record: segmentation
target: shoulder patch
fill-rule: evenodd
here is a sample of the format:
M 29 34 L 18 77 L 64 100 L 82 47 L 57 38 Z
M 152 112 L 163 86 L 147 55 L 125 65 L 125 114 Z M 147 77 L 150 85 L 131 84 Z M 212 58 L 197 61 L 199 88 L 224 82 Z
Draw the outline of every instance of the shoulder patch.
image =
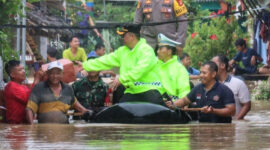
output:
M 173 3 L 174 7 L 174 11 L 177 18 L 178 17 L 186 13 L 187 13 L 187 9 L 183 2 L 181 1 L 183 0 L 174 0 L 174 5 Z

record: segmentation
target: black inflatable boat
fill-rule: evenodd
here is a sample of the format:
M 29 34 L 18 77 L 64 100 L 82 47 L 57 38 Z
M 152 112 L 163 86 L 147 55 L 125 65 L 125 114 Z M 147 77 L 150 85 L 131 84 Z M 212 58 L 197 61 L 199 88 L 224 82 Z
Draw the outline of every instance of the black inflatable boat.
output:
M 95 115 L 95 117 L 91 119 L 91 122 L 104 123 L 119 123 L 138 124 L 170 124 L 187 123 L 191 120 L 188 114 L 187 113 L 180 110 L 173 111 L 166 107 L 160 105 L 149 103 L 141 103 L 137 102 L 139 103 L 120 103 L 107 108 L 106 108 Z

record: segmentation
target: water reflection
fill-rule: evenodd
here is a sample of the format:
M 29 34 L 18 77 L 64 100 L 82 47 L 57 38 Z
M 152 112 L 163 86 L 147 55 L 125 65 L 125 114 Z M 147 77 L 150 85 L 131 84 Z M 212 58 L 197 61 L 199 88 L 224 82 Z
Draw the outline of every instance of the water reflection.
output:
M 269 141 L 270 137 L 270 123 L 269 112 L 270 106 L 269 102 L 254 102 L 252 111 L 248 115 L 245 121 L 235 121 L 231 124 L 202 124 L 194 123 L 182 125 L 136 125 L 114 124 L 89 124 L 77 123 L 68 125 L 46 124 L 37 124 L 32 126 L 26 125 L 14 125 L 0 124 L 0 149 L 73 149 L 126 149 L 130 150 L 137 149 L 147 150 L 170 149 L 190 150 L 197 149 L 265 149 L 269 149 L 270 145 Z

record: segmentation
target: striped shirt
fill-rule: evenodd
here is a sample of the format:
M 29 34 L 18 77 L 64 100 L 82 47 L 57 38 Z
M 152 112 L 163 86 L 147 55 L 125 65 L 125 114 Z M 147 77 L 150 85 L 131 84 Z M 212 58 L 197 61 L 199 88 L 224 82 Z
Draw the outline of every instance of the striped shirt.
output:
M 49 86 L 47 82 L 41 82 L 34 87 L 30 95 L 29 100 L 27 106 L 27 108 L 32 110 L 34 114 L 38 114 L 38 122 L 41 123 L 68 123 L 68 120 L 66 115 L 65 115 L 69 109 L 73 106 L 73 104 L 77 101 L 74 95 L 74 93 L 71 87 L 61 82 L 61 85 L 62 89 L 60 95 L 61 96 L 55 96 L 53 92 Z

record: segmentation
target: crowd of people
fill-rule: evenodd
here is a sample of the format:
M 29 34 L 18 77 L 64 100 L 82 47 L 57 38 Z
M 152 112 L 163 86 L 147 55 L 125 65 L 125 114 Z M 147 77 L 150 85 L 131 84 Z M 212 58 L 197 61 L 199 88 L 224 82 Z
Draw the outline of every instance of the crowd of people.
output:
M 76 77 L 80 79 L 74 82 L 71 86 L 61 81 L 64 67 L 56 58 L 57 50 L 51 47 L 48 48 L 48 61 L 50 62 L 46 72 L 40 70 L 35 73 L 33 85 L 27 87 L 23 83 L 26 77 L 24 68 L 19 61 L 14 60 L 10 61 L 6 64 L 5 69 L 11 80 L 5 88 L 4 95 L 5 96 L 6 118 L 7 123 L 17 124 L 24 123 L 32 124 L 35 119 L 40 123 L 68 123 L 67 112 L 70 108 L 82 113 L 91 112 L 97 113 L 104 108 L 116 103 L 131 102 L 147 102 L 152 103 L 173 109 L 180 109 L 185 111 L 191 103 L 200 109 L 198 116 L 200 122 L 231 123 L 232 119 L 244 119 L 244 116 L 249 112 L 251 105 L 248 88 L 243 81 L 235 77 L 228 72 L 229 68 L 233 68 L 233 74 L 256 73 L 258 63 L 261 59 L 254 50 L 247 48 L 246 42 L 242 39 L 237 40 L 235 44 L 239 52 L 230 62 L 225 55 L 218 55 L 206 62 L 201 66 L 200 71 L 194 68 L 190 67 L 190 56 L 186 53 L 181 53 L 184 46 L 187 22 L 181 22 L 161 25 L 154 28 L 143 27 L 142 30 L 140 25 L 128 25 L 117 30 L 117 34 L 122 37 L 124 44 L 113 52 L 105 55 L 105 47 L 102 43 L 98 43 L 93 51 L 87 55 L 84 49 L 80 47 L 80 40 L 77 36 L 72 36 L 69 42 L 70 48 L 63 51 L 62 57 L 73 62 L 77 69 Z M 167 21 L 173 18 L 182 19 L 186 18 L 186 9 L 182 1 L 170 0 L 153 1 L 151 0 L 140 0 L 138 3 L 134 23 Z M 113 77 L 113 82 L 109 85 L 103 82 L 102 77 L 105 73 Z M 195 86 L 191 85 L 190 79 L 201 79 L 201 83 Z M 120 69 L 119 76 L 110 70 L 116 67 Z M 235 64 L 239 61 L 243 61 L 244 69 Z M 42 81 L 43 74 L 47 74 L 47 79 Z M 117 95 L 117 99 L 113 101 L 112 92 L 113 96 Z

